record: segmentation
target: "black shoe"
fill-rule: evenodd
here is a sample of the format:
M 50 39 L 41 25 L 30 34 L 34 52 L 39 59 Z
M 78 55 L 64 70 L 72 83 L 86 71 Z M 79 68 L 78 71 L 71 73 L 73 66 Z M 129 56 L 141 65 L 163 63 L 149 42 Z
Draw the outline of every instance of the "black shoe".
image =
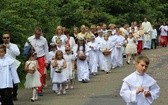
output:
M 43 94 L 44 93 L 40 92 L 39 91 L 38 96 L 43 96 Z
M 83 78 L 82 81 L 83 84 L 85 82 Z
M 126 62 L 129 66 L 130 63 L 127 61 Z
M 31 98 L 31 102 L 34 102 L 36 100 L 32 99 Z
M 123 58 L 126 58 L 126 55 L 123 55 Z
M 87 80 L 83 79 L 82 78 L 82 83 L 87 83 Z
M 19 99 L 17 97 L 13 97 L 13 101 L 17 101 Z

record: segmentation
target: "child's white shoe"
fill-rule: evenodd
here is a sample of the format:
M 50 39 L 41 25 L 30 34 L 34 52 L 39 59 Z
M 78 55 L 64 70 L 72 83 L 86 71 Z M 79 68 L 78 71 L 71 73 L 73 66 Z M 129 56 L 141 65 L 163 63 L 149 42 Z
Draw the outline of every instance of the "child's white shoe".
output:
M 31 98 L 31 102 L 34 102 L 36 100 L 33 98 Z
M 66 91 L 69 87 L 68 84 L 67 86 L 66 84 Z
M 61 95 L 61 92 L 59 91 L 58 90 L 57 95 Z
M 75 87 L 71 86 L 69 87 L 72 89 Z
M 36 94 L 34 99 L 37 100 L 38 100 L 38 94 Z
M 65 94 L 66 94 L 66 90 L 64 88 L 62 93 Z

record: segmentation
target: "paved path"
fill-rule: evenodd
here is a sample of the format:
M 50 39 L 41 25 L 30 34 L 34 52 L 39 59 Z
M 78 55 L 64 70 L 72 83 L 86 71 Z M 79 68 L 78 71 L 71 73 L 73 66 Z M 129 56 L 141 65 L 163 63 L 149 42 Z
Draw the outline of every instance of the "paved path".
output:
M 114 69 L 113 69 L 111 73 L 107 74 L 104 74 L 106 73 L 100 71 L 98 75 L 94 77 L 91 77 L 91 81 L 88 83 L 84 84 L 76 81 L 75 88 L 67 91 L 67 95 L 64 95 L 58 96 L 54 93 L 52 93 L 51 89 L 51 85 L 44 89 L 44 96 L 40 97 L 38 101 L 34 102 L 30 102 L 30 99 L 32 95 L 32 93 L 31 89 L 20 89 L 19 92 L 18 101 L 14 103 L 16 104 L 14 105 L 125 105 L 123 101 L 119 95 L 119 91 L 122 83 L 122 79 L 129 74 L 134 71 L 133 65 L 127 65 L 125 62 L 125 58 L 124 61 L 124 66 L 120 68 Z M 153 105 L 168 105 L 167 95 L 168 93 L 168 48 L 163 48 L 162 47 L 152 50 L 146 50 L 142 53 L 150 57 L 151 63 L 147 72 L 158 81 L 159 86 L 161 87 L 161 92 L 160 97 L 158 100 L 157 99 Z

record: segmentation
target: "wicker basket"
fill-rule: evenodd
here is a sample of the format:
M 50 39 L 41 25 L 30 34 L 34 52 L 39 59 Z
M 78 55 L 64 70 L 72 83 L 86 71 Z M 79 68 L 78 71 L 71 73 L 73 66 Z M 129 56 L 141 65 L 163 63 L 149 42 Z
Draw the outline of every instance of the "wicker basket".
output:
M 103 55 L 107 56 L 111 54 L 111 51 L 105 51 L 104 50 Z

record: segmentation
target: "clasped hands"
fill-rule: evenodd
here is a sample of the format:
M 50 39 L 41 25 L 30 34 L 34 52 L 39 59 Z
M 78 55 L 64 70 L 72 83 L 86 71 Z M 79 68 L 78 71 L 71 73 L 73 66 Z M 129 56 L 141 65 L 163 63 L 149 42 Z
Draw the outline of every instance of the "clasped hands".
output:
M 151 95 L 150 91 L 146 91 L 145 92 L 144 87 L 138 87 L 136 91 L 137 94 L 141 93 L 142 92 L 143 92 L 145 97 L 150 97 Z

